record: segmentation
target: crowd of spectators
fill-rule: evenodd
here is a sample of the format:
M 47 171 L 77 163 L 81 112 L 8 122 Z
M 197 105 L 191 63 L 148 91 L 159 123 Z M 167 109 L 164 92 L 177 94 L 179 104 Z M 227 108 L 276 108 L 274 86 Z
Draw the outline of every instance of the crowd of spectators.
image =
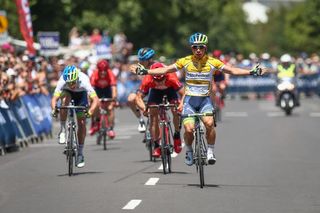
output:
M 11 101 L 25 94 L 31 94 L 38 93 L 49 94 L 53 91 L 65 65 L 70 64 L 74 64 L 80 67 L 82 70 L 90 76 L 98 59 L 93 53 L 81 57 L 70 54 L 46 57 L 40 56 L 30 57 L 26 51 L 15 51 L 14 47 L 9 44 L 5 44 L 1 46 L 0 57 L 0 100 L 2 105 L 4 101 Z M 125 103 L 127 93 L 140 82 L 140 77 L 131 74 L 129 70 L 130 63 L 136 63 L 136 59 L 133 44 L 129 42 L 126 36 L 123 32 L 119 32 L 112 37 L 106 29 L 102 32 L 98 29 L 93 29 L 91 36 L 84 32 L 80 35 L 79 30 L 75 27 L 70 30 L 68 48 L 71 50 L 94 49 L 95 45 L 103 43 L 110 48 L 111 56 L 109 60 L 112 69 L 118 80 L 118 88 L 121 101 Z M 258 55 L 252 53 L 247 57 L 242 54 L 227 54 L 220 52 L 220 59 L 235 66 L 249 68 L 258 62 L 264 66 L 269 68 L 275 72 L 279 59 L 270 55 L 269 53 L 265 53 Z M 304 54 L 293 57 L 293 59 L 299 69 L 299 75 L 312 75 L 320 72 L 320 64 L 319 55 L 315 54 L 308 55 Z M 216 54 L 213 50 L 210 54 Z

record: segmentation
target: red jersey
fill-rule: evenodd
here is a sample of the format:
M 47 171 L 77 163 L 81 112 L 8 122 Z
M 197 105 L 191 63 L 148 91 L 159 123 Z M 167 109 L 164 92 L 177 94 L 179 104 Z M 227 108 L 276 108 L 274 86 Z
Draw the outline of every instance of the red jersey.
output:
M 171 87 L 172 88 L 177 91 L 181 88 L 183 87 L 176 74 L 177 73 L 168 73 L 166 74 L 165 75 L 164 80 L 160 81 L 156 81 L 153 77 L 152 75 L 146 75 L 143 79 L 141 84 L 139 90 L 140 91 L 145 94 L 148 94 L 149 90 L 149 89 L 153 89 L 164 90 Z
M 99 72 L 97 68 L 96 70 L 94 70 L 90 78 L 90 82 L 93 87 L 104 88 L 110 87 L 112 86 L 116 86 L 117 82 L 115 77 L 111 69 L 108 69 L 107 74 L 104 78 L 102 78 L 99 76 Z

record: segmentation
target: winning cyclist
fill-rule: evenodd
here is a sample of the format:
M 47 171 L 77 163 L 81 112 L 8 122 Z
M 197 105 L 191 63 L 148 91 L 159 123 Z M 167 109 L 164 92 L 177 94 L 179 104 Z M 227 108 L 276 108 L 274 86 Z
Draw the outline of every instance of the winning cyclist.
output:
M 137 92 L 136 94 L 138 88 L 137 88 L 134 90 L 129 94 L 127 99 L 128 103 L 129 106 L 132 111 L 139 120 L 138 131 L 142 133 L 143 132 L 146 130 L 145 123 L 142 115 L 141 114 L 140 110 L 137 110 L 136 100 L 137 94 Z M 139 63 L 143 65 L 144 67 L 148 68 L 154 63 L 153 58 L 155 54 L 155 52 L 152 48 L 146 47 L 142 48 L 141 47 L 138 51 L 138 57 Z
M 101 98 L 111 98 L 115 100 L 116 100 L 117 96 L 117 83 L 116 78 L 113 73 L 109 66 L 109 63 L 104 59 L 101 60 L 97 62 L 97 69 L 94 70 L 90 78 L 90 82 L 96 92 L 98 97 Z M 116 102 L 109 102 L 107 103 L 102 105 L 101 107 L 108 111 L 110 127 L 108 132 L 108 136 L 112 139 L 115 137 L 115 133 L 113 129 L 114 125 L 114 121 L 115 117 L 114 112 L 114 103 Z M 92 125 L 89 132 L 91 136 L 92 135 L 99 130 L 99 120 L 100 116 L 98 110 L 98 112 L 94 114 L 92 121 Z
M 149 94 L 148 101 L 147 100 L 148 105 L 157 104 L 161 104 L 164 95 L 166 95 L 170 103 L 179 103 L 179 98 L 177 94 L 178 92 L 181 98 L 183 97 L 184 91 L 183 86 L 175 73 L 166 73 L 168 74 L 156 75 L 146 75 L 143 79 L 140 87 L 137 93 L 136 101 L 137 105 L 141 111 L 146 112 L 146 106 L 143 100 L 144 97 Z M 160 137 L 159 120 L 159 110 L 155 108 L 150 109 L 151 133 L 156 148 L 153 151 L 153 157 L 160 157 L 161 152 L 159 144 Z M 176 153 L 180 153 L 182 148 L 181 149 L 181 144 L 179 124 L 179 117 L 178 113 L 176 109 L 172 109 L 173 118 L 173 122 L 175 130 L 174 137 L 174 149 Z M 154 68 L 165 67 L 162 63 L 157 62 L 150 66 L 150 69 L 156 69 Z
M 72 65 L 69 65 L 65 67 L 62 75 L 59 80 L 55 89 L 53 97 L 51 101 L 52 114 L 55 118 L 57 114 L 56 108 L 55 108 L 59 99 L 61 99 L 61 106 L 67 106 L 73 99 L 75 106 L 88 106 L 88 99 L 88 94 L 92 101 L 91 105 L 86 114 L 80 111 L 77 111 L 78 135 L 79 149 L 77 161 L 76 166 L 80 168 L 85 165 L 83 153 L 84 143 L 86 135 L 86 117 L 90 117 L 99 106 L 99 100 L 95 92 L 90 83 L 89 77 L 78 69 L 78 68 Z M 66 141 L 66 128 L 67 110 L 60 109 L 60 123 L 61 125 L 59 135 L 59 144 L 64 144 Z
M 189 37 L 189 42 L 193 55 L 178 59 L 175 63 L 165 67 L 149 70 L 139 64 L 130 66 L 131 72 L 136 73 L 140 75 L 144 75 L 148 74 L 157 75 L 174 72 L 180 70 L 184 72 L 185 80 L 185 95 L 182 114 L 188 114 L 197 112 L 202 113 L 215 111 L 212 101 L 211 96 L 212 77 L 216 70 L 219 70 L 226 73 L 234 75 L 261 75 L 265 72 L 265 68 L 261 69 L 258 65 L 250 70 L 233 67 L 226 65 L 219 60 L 208 56 L 207 51 L 208 38 L 205 34 L 199 33 L 195 33 Z M 214 125 L 214 120 L 212 116 L 208 116 L 201 118 L 206 128 L 206 137 L 208 145 L 207 156 L 207 160 L 209 164 L 214 164 L 216 160 L 214 153 L 214 148 L 216 136 Z M 186 158 L 185 163 L 190 166 L 193 164 L 193 153 L 192 144 L 194 139 L 193 132 L 195 127 L 194 118 L 184 118 L 183 123 L 185 129 L 184 138 L 186 145 Z

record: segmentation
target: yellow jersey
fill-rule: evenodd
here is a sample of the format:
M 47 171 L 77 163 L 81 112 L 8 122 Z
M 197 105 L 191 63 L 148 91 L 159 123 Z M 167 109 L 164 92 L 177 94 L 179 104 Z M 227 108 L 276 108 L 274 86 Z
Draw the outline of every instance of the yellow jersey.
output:
M 185 94 L 191 96 L 209 96 L 211 92 L 212 79 L 215 72 L 217 70 L 221 71 L 224 67 L 224 63 L 217 59 L 212 57 L 207 56 L 207 55 L 200 59 L 198 59 L 192 55 L 186 57 L 178 59 L 175 64 L 177 70 L 180 70 L 184 72 L 185 80 Z

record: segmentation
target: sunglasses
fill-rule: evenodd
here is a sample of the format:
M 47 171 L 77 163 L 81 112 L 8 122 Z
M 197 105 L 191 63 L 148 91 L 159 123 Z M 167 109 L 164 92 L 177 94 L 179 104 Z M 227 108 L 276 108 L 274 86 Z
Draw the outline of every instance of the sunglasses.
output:
M 192 45 L 191 48 L 195 50 L 197 49 L 201 49 L 201 50 L 206 48 L 206 46 L 204 45 Z
M 67 84 L 68 86 L 72 86 L 76 84 L 78 82 L 74 81 L 72 82 L 68 82 Z

